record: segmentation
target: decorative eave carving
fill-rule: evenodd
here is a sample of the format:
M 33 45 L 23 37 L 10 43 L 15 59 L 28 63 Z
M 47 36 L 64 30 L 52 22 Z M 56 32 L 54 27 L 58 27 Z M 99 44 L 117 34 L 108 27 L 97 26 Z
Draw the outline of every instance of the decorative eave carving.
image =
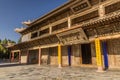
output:
M 18 33 L 20 33 L 27 28 L 16 28 L 14 31 Z
M 33 23 L 29 20 L 27 21 L 22 22 L 22 24 L 27 25 L 25 26 L 30 26 L 31 23 Z
M 58 37 L 60 41 L 63 45 L 67 45 L 81 43 L 86 43 L 87 42 L 88 43 L 89 42 L 87 37 L 82 28 L 78 28 L 76 29 L 75 29 L 68 31 L 57 34 Z

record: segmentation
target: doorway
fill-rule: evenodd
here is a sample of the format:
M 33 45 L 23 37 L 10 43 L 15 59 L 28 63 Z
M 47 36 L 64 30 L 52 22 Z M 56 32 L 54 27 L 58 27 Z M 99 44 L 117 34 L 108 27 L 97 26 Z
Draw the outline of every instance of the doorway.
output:
M 38 56 L 39 50 L 37 49 L 35 50 L 29 50 L 28 61 L 29 64 L 38 64 Z
M 92 60 L 91 51 L 91 45 L 89 44 L 83 44 L 81 45 L 82 57 L 82 64 L 92 64 Z

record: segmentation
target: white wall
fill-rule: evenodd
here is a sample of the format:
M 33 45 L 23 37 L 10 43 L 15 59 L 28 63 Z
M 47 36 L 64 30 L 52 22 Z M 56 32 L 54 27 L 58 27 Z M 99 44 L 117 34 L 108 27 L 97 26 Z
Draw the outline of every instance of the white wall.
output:
M 31 33 L 29 33 L 22 36 L 22 42 L 29 41 L 30 39 Z

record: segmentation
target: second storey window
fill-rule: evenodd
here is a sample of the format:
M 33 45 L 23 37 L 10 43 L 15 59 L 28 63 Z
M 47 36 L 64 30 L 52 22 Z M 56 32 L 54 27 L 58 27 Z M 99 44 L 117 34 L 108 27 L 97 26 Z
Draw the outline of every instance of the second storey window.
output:
M 105 7 L 105 14 L 106 14 L 120 10 L 120 1 L 118 2 Z
M 91 12 L 82 16 L 80 16 L 76 18 L 72 19 L 72 25 L 79 24 L 82 22 L 89 20 L 94 18 L 99 17 L 98 10 Z
M 49 33 L 49 28 L 48 28 L 46 29 L 45 29 L 41 31 L 39 31 L 39 36 L 41 36 L 45 34 Z
M 38 32 L 35 32 L 31 34 L 31 39 L 34 38 L 36 38 L 38 36 Z
M 52 32 L 64 29 L 68 27 L 68 23 L 67 22 L 63 22 L 65 23 L 62 23 L 52 27 L 52 31 L 54 31 Z

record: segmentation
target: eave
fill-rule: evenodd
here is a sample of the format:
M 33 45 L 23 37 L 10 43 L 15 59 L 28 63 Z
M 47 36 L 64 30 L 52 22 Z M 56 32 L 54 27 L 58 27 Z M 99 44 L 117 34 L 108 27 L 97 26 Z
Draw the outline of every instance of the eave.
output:
M 60 13 L 59 12 L 64 10 L 68 8 L 70 8 L 70 6 L 74 4 L 77 0 L 71 0 L 67 2 L 61 6 L 60 6 L 57 8 L 53 10 L 45 15 L 44 15 L 41 17 L 35 20 L 29 24 L 26 24 L 28 27 L 20 32 L 21 33 L 28 29 L 29 28 L 33 27 L 33 25 L 34 25 L 52 16 L 56 14 L 56 13 Z

